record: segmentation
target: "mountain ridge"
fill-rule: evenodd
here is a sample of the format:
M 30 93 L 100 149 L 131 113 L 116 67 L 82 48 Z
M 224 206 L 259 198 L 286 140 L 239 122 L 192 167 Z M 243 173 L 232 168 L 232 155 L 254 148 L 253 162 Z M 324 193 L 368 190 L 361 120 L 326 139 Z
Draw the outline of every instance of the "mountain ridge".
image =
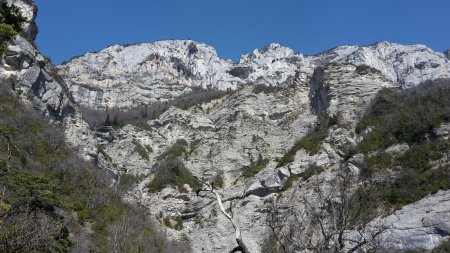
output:
M 411 87 L 426 80 L 450 77 L 450 63 L 443 53 L 437 53 L 423 45 L 404 45 L 387 42 L 380 42 L 367 46 L 340 46 L 313 56 L 305 56 L 279 44 L 272 43 L 262 49 L 256 49 L 249 53 L 242 55 L 239 61 L 235 63 L 221 59 L 213 47 L 190 40 L 171 40 L 152 43 L 143 43 L 124 47 L 115 45 L 95 53 L 88 53 L 59 66 L 60 72 L 68 81 L 77 102 L 90 106 L 126 108 L 163 99 L 169 99 L 190 92 L 190 87 L 197 87 L 224 90 L 230 89 L 234 90 L 247 83 L 260 83 L 272 86 L 276 86 L 297 75 L 305 82 L 310 78 L 315 68 L 334 62 L 346 62 L 358 65 L 366 65 L 379 70 L 392 81 L 399 82 L 405 87 Z M 136 83 L 143 89 L 138 94 L 129 89 Z M 162 87 L 168 83 L 173 83 L 172 90 Z M 130 97 L 137 100 L 130 104 Z M 100 92 L 93 91 L 101 88 Z
M 31 42 L 18 34 L 9 44 L 5 54 L 1 58 L 0 76 L 3 83 L 12 83 L 13 94 L 25 104 L 36 109 L 64 130 L 65 140 L 84 158 L 112 175 L 115 186 L 124 182 L 129 187 L 123 198 L 142 207 L 149 215 L 157 220 L 171 239 L 189 243 L 185 252 L 228 252 L 236 240 L 233 226 L 221 212 L 212 196 L 199 194 L 194 176 L 215 184 L 224 204 L 233 211 L 235 221 L 241 228 L 243 240 L 252 252 L 277 252 L 296 251 L 305 252 L 322 247 L 340 252 L 348 252 L 357 245 L 361 250 L 384 249 L 402 252 L 408 250 L 432 250 L 450 239 L 450 227 L 447 214 L 450 210 L 448 177 L 449 153 L 448 142 L 450 135 L 448 93 L 449 61 L 442 53 L 437 53 L 422 45 L 407 46 L 388 42 L 381 42 L 367 46 L 340 46 L 315 56 L 304 56 L 275 43 L 247 54 L 237 63 L 221 60 L 212 47 L 191 41 L 167 41 L 126 46 L 112 46 L 100 52 L 82 56 L 56 68 L 42 56 Z M 196 91 L 194 87 L 204 89 L 221 89 L 230 91 L 204 99 L 193 98 L 187 104 L 183 96 Z M 97 121 L 104 121 L 101 126 L 89 126 L 82 105 L 98 111 Z M 136 117 L 123 121 L 115 112 L 130 113 L 134 106 L 140 106 Z M 345 203 L 366 206 L 377 212 L 356 213 Z M 341 215 L 349 214 L 350 224 L 343 224 Z M 146 109 L 160 110 L 152 116 Z M 324 221 L 325 229 L 316 225 Z M 339 232 L 341 240 L 332 236 Z M 380 193 L 376 197 L 366 193 Z M 408 225 L 409 221 L 416 225 L 412 228 Z M 439 212 L 430 212 L 435 207 Z

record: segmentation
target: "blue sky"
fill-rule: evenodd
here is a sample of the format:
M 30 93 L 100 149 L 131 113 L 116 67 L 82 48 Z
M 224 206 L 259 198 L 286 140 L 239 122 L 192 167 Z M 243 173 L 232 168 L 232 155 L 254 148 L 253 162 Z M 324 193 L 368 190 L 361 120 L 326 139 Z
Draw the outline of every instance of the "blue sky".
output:
M 113 44 L 122 44 L 171 39 L 191 39 L 208 44 L 216 48 L 220 57 L 228 59 L 238 60 L 240 55 L 262 47 L 272 42 L 276 42 L 306 54 L 315 54 L 339 45 L 365 45 L 384 40 L 406 44 L 424 44 L 437 51 L 443 51 L 450 48 L 450 1 L 446 0 L 129 0 L 125 1 L 107 0 L 36 0 L 39 10 L 37 21 L 39 28 L 37 43 L 41 51 L 56 63 L 90 51 L 97 51 Z

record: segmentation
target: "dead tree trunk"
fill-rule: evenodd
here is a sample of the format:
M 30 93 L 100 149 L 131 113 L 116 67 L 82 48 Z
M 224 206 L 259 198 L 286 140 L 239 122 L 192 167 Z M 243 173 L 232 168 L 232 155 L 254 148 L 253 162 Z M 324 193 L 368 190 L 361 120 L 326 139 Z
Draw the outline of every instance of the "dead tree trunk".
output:
M 213 185 L 206 182 L 202 180 L 197 177 L 195 177 L 198 181 L 202 183 L 206 188 L 197 191 L 197 195 L 201 192 L 205 191 L 206 192 L 210 192 L 214 194 L 217 202 L 221 211 L 227 218 L 231 223 L 235 231 L 235 237 L 237 244 L 237 246 L 230 251 L 230 253 L 239 252 L 246 253 L 250 253 L 247 247 L 243 241 L 241 231 L 239 226 L 234 218 L 232 214 L 228 213 L 225 209 L 222 202 L 220 194 L 214 189 Z

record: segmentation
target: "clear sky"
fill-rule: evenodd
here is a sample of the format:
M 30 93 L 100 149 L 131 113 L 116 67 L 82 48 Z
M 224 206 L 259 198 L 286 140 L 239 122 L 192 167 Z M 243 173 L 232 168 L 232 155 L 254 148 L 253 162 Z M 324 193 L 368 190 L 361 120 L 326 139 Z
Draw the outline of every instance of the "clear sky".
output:
M 444 0 L 128 0 L 124 1 L 110 0 L 36 0 L 39 10 L 37 21 L 39 28 L 37 43 L 41 51 L 56 63 L 90 51 L 97 51 L 113 44 L 122 44 L 170 39 L 190 39 L 208 44 L 216 48 L 220 57 L 237 61 L 240 55 L 262 47 L 274 41 L 304 54 L 315 54 L 339 45 L 365 45 L 384 40 L 405 44 L 424 44 L 437 51 L 443 51 L 450 48 L 450 0 Z

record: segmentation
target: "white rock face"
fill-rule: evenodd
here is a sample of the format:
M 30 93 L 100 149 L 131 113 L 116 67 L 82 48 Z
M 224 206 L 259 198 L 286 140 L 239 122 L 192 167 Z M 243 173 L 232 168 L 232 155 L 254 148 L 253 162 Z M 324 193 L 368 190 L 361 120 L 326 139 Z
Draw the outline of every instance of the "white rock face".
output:
M 56 80 L 52 73 L 51 67 L 45 60 L 43 56 L 23 37 L 17 36 L 7 50 L 0 66 L 0 76 L 6 79 L 10 78 L 18 80 L 15 87 L 17 93 L 22 97 L 25 102 L 30 103 L 26 96 L 29 96 L 38 108 L 45 114 L 54 117 L 60 118 L 64 117 L 74 110 L 70 103 L 70 99 L 64 90 L 64 85 L 60 80 Z
M 81 104 L 98 108 L 115 107 L 126 108 L 161 100 L 171 99 L 192 91 L 192 87 L 212 88 L 221 90 L 236 89 L 246 83 L 259 83 L 271 86 L 276 86 L 284 83 L 290 78 L 295 78 L 305 82 L 310 78 L 315 68 L 331 63 L 351 63 L 358 66 L 366 65 L 378 70 L 389 80 L 400 83 L 404 89 L 428 80 L 450 77 L 450 63 L 445 54 L 435 52 L 422 45 L 402 45 L 386 42 L 382 42 L 363 47 L 351 46 L 341 46 L 318 55 L 306 57 L 278 44 L 271 44 L 260 50 L 256 49 L 251 53 L 243 55 L 238 63 L 234 63 L 220 59 L 212 47 L 192 41 L 179 41 L 175 40 L 124 46 L 112 46 L 97 53 L 91 53 L 78 57 L 59 67 L 64 75 L 77 102 Z
M 295 54 L 293 50 L 282 46 L 278 44 L 270 44 L 261 50 L 256 49 L 251 53 L 243 55 L 235 69 L 244 69 L 248 70 L 249 74 L 248 76 L 240 76 L 247 80 L 256 83 L 260 83 L 265 85 L 276 86 L 286 81 L 289 77 L 293 77 L 302 66 L 309 64 L 308 60 L 302 54 Z
M 437 53 L 421 45 L 407 46 L 384 42 L 365 47 L 347 46 L 339 47 L 315 56 L 304 56 L 278 44 L 270 44 L 266 48 L 244 55 L 237 64 L 220 59 L 212 47 L 192 41 L 164 41 L 127 46 L 113 46 L 96 53 L 88 53 L 58 67 L 65 80 L 59 80 L 52 67 L 27 40 L 19 36 L 11 44 L 1 61 L 0 76 L 3 80 L 14 76 L 17 80 L 16 91 L 23 101 L 33 104 L 43 113 L 64 125 L 68 142 L 87 158 L 96 158 L 100 167 L 120 175 L 127 173 L 146 176 L 125 197 L 147 208 L 149 213 L 158 217 L 179 217 L 183 219 L 183 230 L 177 231 L 168 228 L 168 234 L 175 238 L 189 237 L 194 252 L 228 252 L 235 243 L 233 230 L 228 220 L 220 213 L 212 196 L 198 196 L 186 185 L 184 193 L 178 189 L 166 188 L 156 193 L 149 193 L 147 186 L 154 176 L 159 156 L 169 149 L 177 140 L 184 139 L 188 143 L 187 152 L 180 158 L 192 174 L 209 180 L 221 174 L 225 185 L 220 191 L 226 206 L 231 205 L 243 232 L 243 238 L 252 252 L 259 252 L 267 234 L 264 211 L 270 201 L 277 200 L 281 203 L 301 210 L 300 197 L 307 196 L 313 197 L 313 188 L 309 181 L 298 183 L 286 191 L 280 191 L 289 176 L 301 174 L 312 165 L 329 168 L 319 176 L 321 180 L 330 180 L 345 163 L 345 148 L 355 146 L 360 138 L 353 131 L 358 116 L 381 88 L 407 88 L 426 80 L 450 76 L 448 54 Z M 390 229 L 391 235 L 388 247 L 396 250 L 431 249 L 450 236 L 450 193 L 446 191 L 429 196 L 418 202 L 407 206 L 382 220 Z M 192 91 L 194 87 L 238 90 L 221 98 L 184 110 L 172 107 L 156 119 L 148 121 L 146 130 L 133 125 L 106 132 L 94 132 L 82 119 L 77 106 L 72 99 L 69 89 L 77 103 L 95 108 L 118 107 L 125 108 L 155 101 L 172 99 Z M 276 169 L 277 159 L 281 157 L 301 138 L 316 125 L 318 116 L 325 114 L 338 116 L 338 124 L 331 127 L 317 154 L 310 154 L 304 150 L 297 151 L 293 162 Z M 31 0 L 17 0 L 17 4 L 30 19 L 29 25 L 35 21 L 36 9 Z M 242 173 L 261 156 L 268 159 L 267 165 L 254 175 L 247 178 Z M 257 92 L 247 82 L 280 87 L 271 91 Z M 359 171 L 363 157 L 356 155 L 347 164 L 354 171 Z M 439 138 L 448 139 L 449 126 L 447 122 L 435 130 Z M 406 151 L 408 147 L 396 146 L 387 151 L 396 154 Z M 137 147 L 145 147 L 148 156 L 143 156 L 137 151 Z
M 381 71 L 386 77 L 395 82 L 399 83 L 405 88 L 414 86 L 424 81 L 440 78 L 446 78 L 450 77 L 450 64 L 448 59 L 444 54 L 436 52 L 423 45 L 403 45 L 386 42 L 380 42 L 366 47 L 348 46 L 341 46 L 321 54 L 317 55 L 313 61 L 320 65 L 326 62 L 352 63 L 356 65 L 367 65 Z
M 326 112 L 330 115 L 338 116 L 343 123 L 355 123 L 358 119 L 358 113 L 361 114 L 369 103 L 380 89 L 385 88 L 401 88 L 401 86 L 389 80 L 378 70 L 368 67 L 358 67 L 352 64 L 330 64 L 317 69 L 310 83 L 310 91 L 312 98 L 312 106 L 316 114 Z
M 198 198 L 193 192 L 183 193 L 169 187 L 158 193 L 149 193 L 146 185 L 151 181 L 158 157 L 166 151 L 180 138 L 189 142 L 189 154 L 182 157 L 184 164 L 194 175 L 208 179 L 222 174 L 226 186 L 221 191 L 226 206 L 233 200 L 234 212 L 239 214 L 239 221 L 243 229 L 244 238 L 253 252 L 259 252 L 266 233 L 263 210 L 267 201 L 278 195 L 283 184 L 291 174 L 300 174 L 312 165 L 338 169 L 344 161 L 345 149 L 356 145 L 358 140 L 352 131 L 358 116 L 381 88 L 406 88 L 427 80 L 448 76 L 448 61 L 443 54 L 433 52 L 423 46 L 405 46 L 388 43 L 380 43 L 366 47 L 340 47 L 319 55 L 306 57 L 275 43 L 244 56 L 235 64 L 219 59 L 213 49 L 205 45 L 190 41 L 167 41 L 125 47 L 114 46 L 94 54 L 87 54 L 59 67 L 66 78 L 77 101 L 95 108 L 114 107 L 128 107 L 163 99 L 171 99 L 191 91 L 194 86 L 222 89 L 240 89 L 234 94 L 185 110 L 172 107 L 157 119 L 147 122 L 153 131 L 146 131 L 130 125 L 109 134 L 97 134 L 97 141 L 109 157 L 100 156 L 100 165 L 119 174 L 126 173 L 150 175 L 129 193 L 128 199 L 146 206 L 152 215 L 167 217 L 179 217 L 183 219 L 184 228 L 181 232 L 171 231 L 171 236 L 178 238 L 184 235 L 190 238 L 194 252 L 225 251 L 234 243 L 232 226 L 219 212 L 211 197 Z M 317 154 L 311 155 L 303 150 L 296 153 L 294 162 L 277 169 L 275 158 L 280 157 L 315 125 L 318 116 L 324 113 L 337 116 L 341 125 L 332 128 Z M 253 177 L 243 179 L 242 171 L 260 156 L 270 159 L 268 165 Z M 245 83 L 256 83 L 283 87 L 276 91 L 256 93 Z M 293 204 L 290 194 L 303 195 L 312 193 L 306 188 L 291 190 L 281 196 L 280 203 Z M 136 152 L 136 144 L 152 148 L 146 159 Z M 358 161 L 351 165 L 354 171 L 358 171 Z M 407 238 L 407 234 L 398 233 L 398 239 Z M 326 173 L 326 178 L 332 178 L 334 173 Z
M 224 178 L 225 186 L 221 191 L 226 206 L 233 199 L 234 212 L 239 215 L 239 221 L 243 229 L 243 235 L 253 252 L 259 252 L 267 228 L 263 226 L 265 215 L 261 210 L 265 208 L 265 202 L 281 193 L 281 187 L 291 173 L 298 174 L 313 164 L 321 166 L 335 166 L 343 160 L 335 146 L 355 145 L 355 140 L 347 129 L 339 128 L 333 129 L 318 155 L 309 156 L 305 151 L 298 152 L 294 163 L 277 169 L 275 158 L 280 157 L 315 124 L 317 118 L 312 109 L 319 99 L 315 94 L 319 89 L 326 99 L 324 109 L 330 113 L 349 115 L 345 119 L 353 122 L 356 111 L 362 111 L 370 99 L 383 87 L 395 87 L 393 83 L 385 78 L 378 72 L 358 73 L 354 64 L 336 64 L 325 67 L 318 77 L 323 85 L 311 87 L 297 79 L 287 88 L 267 93 L 254 93 L 251 85 L 231 94 L 206 104 L 194 107 L 186 111 L 172 107 L 157 119 L 149 121 L 152 131 L 148 132 L 128 125 L 116 133 L 113 142 L 105 142 L 103 148 L 111 158 L 110 163 L 116 166 L 106 166 L 121 174 L 125 167 L 128 173 L 153 175 L 157 157 L 164 152 L 179 139 L 184 139 L 190 144 L 189 151 L 197 141 L 195 149 L 182 158 L 187 168 L 196 176 L 208 179 L 220 174 Z M 174 190 L 166 189 L 159 193 L 150 194 L 146 188 L 148 182 L 139 185 L 129 194 L 129 199 L 140 203 L 148 207 L 149 212 L 156 215 L 183 217 L 184 228 L 181 232 L 191 239 L 194 252 L 207 252 L 211 249 L 218 252 L 229 250 L 230 244 L 234 243 L 232 225 L 220 214 L 214 201 L 210 197 L 202 198 L 196 197 L 194 193 L 180 193 Z M 270 160 L 267 166 L 253 177 L 247 178 L 241 177 L 245 167 L 258 160 L 259 155 Z M 152 151 L 146 161 L 134 151 L 133 141 L 137 141 L 144 146 L 151 146 Z M 342 106 L 348 100 L 348 106 Z
M 68 142 L 74 147 L 79 148 L 80 154 L 86 158 L 90 158 L 94 155 L 96 155 L 94 134 L 90 130 L 88 125 L 82 120 L 80 115 L 77 110 L 77 106 L 68 92 L 67 86 L 62 79 L 55 75 L 55 70 L 52 64 L 45 59 L 30 41 L 34 40 L 37 32 L 34 21 L 37 13 L 37 8 L 32 0 L 19 0 L 15 1 L 7 1 L 9 4 L 14 3 L 20 10 L 23 16 L 29 20 L 23 24 L 24 33 L 18 36 L 9 44 L 5 53 L 0 60 L 0 79 L 5 85 L 9 82 L 14 85 L 14 91 L 19 98 L 25 103 L 39 110 L 43 114 L 47 116 L 56 124 L 63 125 L 66 130 L 66 137 Z
M 385 235 L 387 242 L 386 248 L 393 249 L 398 251 L 417 250 L 429 250 L 439 245 L 450 237 L 450 191 L 441 191 L 433 195 L 429 196 L 413 204 L 408 205 L 397 211 L 393 214 L 379 221 L 390 228 Z
M 100 108 L 119 106 L 120 107 L 130 107 L 159 100 L 167 100 L 181 95 L 191 91 L 191 87 L 212 88 L 222 90 L 235 89 L 240 80 L 226 73 L 229 68 L 230 63 L 218 58 L 216 51 L 211 47 L 204 44 L 188 41 L 163 41 L 127 46 L 113 46 L 105 49 L 98 53 L 90 53 L 72 60 L 60 68 L 71 85 L 70 89 L 79 103 Z

